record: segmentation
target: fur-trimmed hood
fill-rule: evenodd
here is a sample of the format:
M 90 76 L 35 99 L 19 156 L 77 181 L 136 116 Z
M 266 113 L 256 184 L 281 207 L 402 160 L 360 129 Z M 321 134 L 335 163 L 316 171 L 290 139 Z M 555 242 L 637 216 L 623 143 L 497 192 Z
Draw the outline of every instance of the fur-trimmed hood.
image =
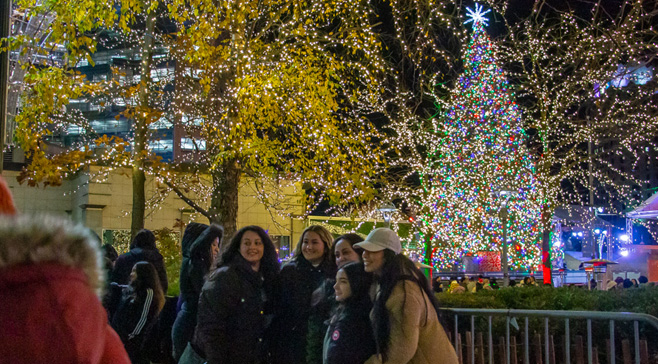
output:
M 20 265 L 46 263 L 55 263 L 81 270 L 87 278 L 89 285 L 97 294 L 101 293 L 104 281 L 104 275 L 102 271 L 102 257 L 100 248 L 88 229 L 80 225 L 76 225 L 64 217 L 41 215 L 24 215 L 16 216 L 0 215 L 0 273 L 3 269 Z
M 100 266 L 101 257 L 100 248 L 87 229 L 74 224 L 65 218 L 49 216 L 0 216 L 0 300 L 3 308 L 0 312 L 0 362 L 20 364 L 42 363 L 59 364 L 129 364 L 130 360 L 118 336 L 108 324 L 107 314 L 97 295 L 103 282 Z

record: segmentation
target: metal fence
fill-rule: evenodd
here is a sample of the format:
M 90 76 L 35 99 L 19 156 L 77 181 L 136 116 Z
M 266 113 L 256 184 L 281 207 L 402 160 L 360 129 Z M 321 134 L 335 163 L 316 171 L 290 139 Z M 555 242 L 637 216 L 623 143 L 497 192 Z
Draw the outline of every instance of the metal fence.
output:
M 529 318 L 536 318 L 543 320 L 544 338 L 544 363 L 551 364 L 550 349 L 549 337 L 551 337 L 549 320 L 563 320 L 564 326 L 564 363 L 571 364 L 571 356 L 572 330 L 569 324 L 574 320 L 586 320 L 587 352 L 587 364 L 594 364 L 592 324 L 593 321 L 608 321 L 608 363 L 616 364 L 615 339 L 615 323 L 624 322 L 632 323 L 632 330 L 634 359 L 632 363 L 641 364 L 641 351 L 640 324 L 644 324 L 648 328 L 658 331 L 658 318 L 647 314 L 623 312 L 565 311 L 484 309 L 450 308 L 441 309 L 444 315 L 449 315 L 454 317 L 453 339 L 455 347 L 461 350 L 459 326 L 459 316 L 465 316 L 470 317 L 470 335 L 465 335 L 470 342 L 466 343 L 470 364 L 476 364 L 475 349 L 475 321 L 477 317 L 487 320 L 488 364 L 494 363 L 492 324 L 492 317 L 501 317 L 505 319 L 505 341 L 504 345 L 505 355 L 504 363 L 511 364 L 510 329 L 511 323 L 518 326 L 516 319 L 524 319 L 523 364 L 530 364 L 529 323 Z M 484 351 L 484 344 L 479 349 Z M 625 357 L 625 362 L 629 361 L 628 357 Z

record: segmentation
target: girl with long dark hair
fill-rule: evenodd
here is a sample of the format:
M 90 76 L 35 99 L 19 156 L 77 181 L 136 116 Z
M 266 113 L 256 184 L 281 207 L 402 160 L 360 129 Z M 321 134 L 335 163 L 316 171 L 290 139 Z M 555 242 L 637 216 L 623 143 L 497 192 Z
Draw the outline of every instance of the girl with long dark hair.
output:
M 145 356 L 142 346 L 148 329 L 156 320 L 165 303 L 164 294 L 160 285 L 159 277 L 155 268 L 150 262 L 140 261 L 135 264 L 130 274 L 130 283 L 122 290 L 122 297 L 115 312 L 112 316 L 111 324 L 121 339 L 128 354 L 133 364 L 148 364 L 149 360 Z
M 221 226 L 214 224 L 208 226 L 196 223 L 190 223 L 186 229 L 183 240 L 190 240 L 189 236 L 204 227 L 191 244 L 188 244 L 187 254 L 184 254 L 180 274 L 180 291 L 181 309 L 178 313 L 172 329 L 173 357 L 177 363 L 183 351 L 193 336 L 197 320 L 197 308 L 199 297 L 207 275 L 219 254 L 219 243 L 222 239 L 223 231 Z
M 338 303 L 333 315 L 329 321 L 329 325 L 324 339 L 323 354 L 323 364 L 362 364 L 376 352 L 376 348 L 372 329 L 369 319 L 369 315 L 372 305 L 368 292 L 372 282 L 372 274 L 365 272 L 362 262 L 351 262 L 344 265 L 338 270 L 334 286 L 335 298 Z
M 454 349 L 448 339 L 445 331 L 438 319 L 439 315 L 438 303 L 431 291 L 427 279 L 411 260 L 401 254 L 401 243 L 396 233 L 388 228 L 379 228 L 372 231 L 364 241 L 355 245 L 364 249 L 363 255 L 365 270 L 375 275 L 373 311 L 371 315 L 377 347 L 377 354 L 368 359 L 366 363 L 430 363 L 457 364 L 458 360 Z
M 317 360 L 322 361 L 322 335 L 318 336 L 317 340 L 308 340 L 307 336 L 309 325 L 322 324 L 329 316 L 329 310 L 313 310 L 311 302 L 312 294 L 326 279 L 335 277 L 336 265 L 331 252 L 333 237 L 326 229 L 320 226 L 313 225 L 304 230 L 296 247 L 292 260 L 282 268 L 280 276 L 281 288 L 278 299 L 273 351 L 273 360 L 277 363 L 286 364 L 291 363 L 300 364 L 313 363 Z
M 218 263 L 218 267 L 210 273 L 199 298 L 198 319 L 193 341 L 187 348 L 181 359 L 181 363 L 189 363 L 188 356 L 193 351 L 209 364 L 222 363 L 236 363 L 255 364 L 265 362 L 267 353 L 265 338 L 265 333 L 272 315 L 271 300 L 277 289 L 277 276 L 280 267 L 276 250 L 270 238 L 264 230 L 257 226 L 248 226 L 239 230 L 232 238 Z
M 327 329 L 327 319 L 332 311 L 336 306 L 334 287 L 335 281 L 334 277 L 324 279 L 326 280 L 313 292 L 311 300 L 311 314 L 308 325 L 307 342 L 307 364 L 319 364 L 323 362 L 323 354 L 320 349 L 322 347 Z M 363 250 L 353 245 L 364 240 L 356 233 L 348 233 L 340 236 L 334 240 L 331 246 L 331 257 L 339 268 L 348 263 L 361 261 L 361 254 Z

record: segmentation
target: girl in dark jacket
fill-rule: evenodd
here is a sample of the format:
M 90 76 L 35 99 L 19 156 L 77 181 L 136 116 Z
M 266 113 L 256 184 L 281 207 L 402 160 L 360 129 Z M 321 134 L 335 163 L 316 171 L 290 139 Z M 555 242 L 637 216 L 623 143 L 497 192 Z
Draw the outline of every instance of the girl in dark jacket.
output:
M 199 227 L 206 227 L 191 244 L 187 244 L 188 251 L 184 256 L 180 273 L 180 291 L 181 309 L 178 313 L 172 329 L 173 355 L 174 361 L 178 362 L 188 342 L 192 339 L 197 320 L 197 307 L 200 293 L 205 282 L 205 277 L 208 273 L 219 251 L 219 244 L 223 235 L 222 227 L 214 224 L 210 226 L 194 223 L 190 223 L 185 231 L 184 238 L 197 231 Z
M 336 300 L 339 304 L 333 316 L 330 320 L 324 341 L 323 354 L 323 364 L 362 364 L 372 355 L 376 353 L 376 347 L 373 332 L 370 324 L 369 315 L 372 305 L 369 295 L 369 289 L 372 283 L 372 276 L 364 271 L 363 263 L 358 262 L 348 263 L 340 268 L 336 276 L 336 282 L 334 286 Z
M 326 279 L 313 293 L 311 303 L 312 311 L 308 326 L 307 341 L 307 364 L 321 364 L 323 359 L 321 350 L 318 350 L 323 344 L 327 328 L 329 313 L 334 310 L 336 306 L 334 287 L 335 281 L 334 277 Z M 339 269 L 344 265 L 351 262 L 360 262 L 362 250 L 354 245 L 364 240 L 357 234 L 349 233 L 340 236 L 333 241 L 331 250 L 333 259 Z
M 198 309 L 198 320 L 191 348 L 209 364 L 230 363 L 256 364 L 265 362 L 267 353 L 264 340 L 265 332 L 272 315 L 271 300 L 277 288 L 276 281 L 280 266 L 275 248 L 270 238 L 262 228 L 255 226 L 248 226 L 239 230 L 231 240 L 227 249 L 223 254 L 218 268 L 211 273 L 201 292 Z
M 158 275 L 153 265 L 144 261 L 135 264 L 130 275 L 130 284 L 123 289 L 121 301 L 112 316 L 111 324 L 121 339 L 128 354 L 133 364 L 149 364 L 148 360 L 145 356 L 142 347 L 147 330 L 156 320 L 159 313 L 164 305 L 164 295 L 159 282 Z
M 290 363 L 303 364 L 315 361 L 314 357 L 321 361 L 322 353 L 322 336 L 317 340 L 307 340 L 308 325 L 320 325 L 329 318 L 330 314 L 328 307 L 317 307 L 313 309 L 311 303 L 312 294 L 326 279 L 335 277 L 336 266 L 331 254 L 332 236 L 326 229 L 320 226 L 310 226 L 303 231 L 295 250 L 292 260 L 282 268 L 280 276 L 281 287 L 277 307 L 277 314 L 274 333 L 273 360 L 277 363 L 286 364 Z

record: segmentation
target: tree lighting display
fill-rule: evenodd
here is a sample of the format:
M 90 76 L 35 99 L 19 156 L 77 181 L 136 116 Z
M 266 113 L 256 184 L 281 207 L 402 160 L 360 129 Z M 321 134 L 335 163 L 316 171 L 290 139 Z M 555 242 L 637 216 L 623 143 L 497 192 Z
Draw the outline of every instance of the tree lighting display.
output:
M 428 163 L 420 172 L 424 198 L 420 202 L 423 213 L 419 215 L 422 239 L 432 239 L 439 248 L 439 254 L 434 257 L 436 265 L 444 269 L 452 266 L 466 254 L 475 254 L 479 251 L 502 251 L 503 221 L 499 212 L 503 203 L 507 202 L 508 220 L 509 263 L 513 269 L 529 269 L 539 264 L 541 255 L 539 222 L 541 210 L 533 171 L 534 167 L 525 145 L 526 137 L 521 122 L 521 115 L 503 70 L 496 60 L 495 46 L 484 29 L 485 21 L 482 10 L 478 4 L 475 11 L 468 11 L 473 32 L 469 43 L 463 53 L 464 71 L 446 104 L 446 108 L 438 113 L 435 118 L 437 144 L 435 149 L 429 151 Z M 509 190 L 516 196 L 508 199 L 498 191 Z

